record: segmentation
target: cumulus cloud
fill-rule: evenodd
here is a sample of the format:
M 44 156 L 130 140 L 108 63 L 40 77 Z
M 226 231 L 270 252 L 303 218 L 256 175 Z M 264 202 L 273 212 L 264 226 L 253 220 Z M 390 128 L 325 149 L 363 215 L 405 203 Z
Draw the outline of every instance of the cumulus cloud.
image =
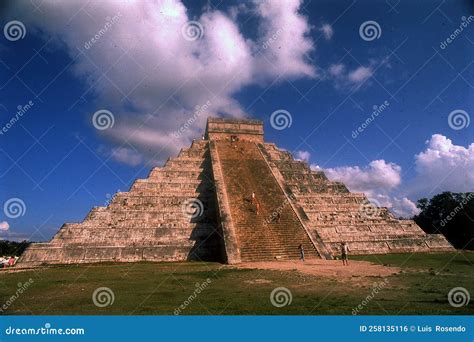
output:
M 419 212 L 414 203 L 406 197 L 393 195 L 393 191 L 398 189 L 402 182 L 401 172 L 402 170 L 400 166 L 394 163 L 387 162 L 384 160 L 374 160 L 364 167 L 354 166 L 347 166 L 322 169 L 316 165 L 312 165 L 312 169 L 324 170 L 329 179 L 342 182 L 353 192 L 360 192 L 366 194 L 367 197 L 379 205 L 387 207 L 397 216 L 410 217 Z
M 329 179 L 344 182 L 351 191 L 364 193 L 370 198 L 375 200 L 381 205 L 390 208 L 395 215 L 409 217 L 420 212 L 411 198 L 418 199 L 422 197 L 430 197 L 443 191 L 462 192 L 474 192 L 474 143 L 466 147 L 456 145 L 448 138 L 440 134 L 435 134 L 426 142 L 427 146 L 425 150 L 415 155 L 415 175 L 407 181 L 402 182 L 401 169 L 399 165 L 381 160 L 372 161 L 366 167 L 352 166 L 347 166 L 323 169 L 316 165 L 312 165 L 312 169 L 323 170 Z
M 284 78 L 317 77 L 316 68 L 307 59 L 315 47 L 308 35 L 311 29 L 306 17 L 300 13 L 301 0 L 269 1 L 255 1 L 244 6 L 235 6 L 227 13 L 207 8 L 199 17 L 191 17 L 185 5 L 179 0 L 129 1 L 106 0 L 86 2 L 77 0 L 63 1 L 46 0 L 41 2 L 41 16 L 37 13 L 29 1 L 16 2 L 11 17 L 24 22 L 30 34 L 40 35 L 46 40 L 51 39 L 66 49 L 73 61 L 71 68 L 74 75 L 83 81 L 88 91 L 84 98 L 96 101 L 90 114 L 104 107 L 114 113 L 115 123 L 113 127 L 97 133 L 107 140 L 114 158 L 133 165 L 140 161 L 132 150 L 137 150 L 144 160 L 162 160 L 201 135 L 207 116 L 222 116 L 245 117 L 246 113 L 233 96 L 246 85 L 274 82 L 276 77 Z M 244 37 L 236 21 L 240 11 L 250 11 L 258 16 L 258 37 Z M 196 117 L 193 125 L 174 135 L 193 115 L 195 108 L 208 102 L 212 103 L 205 113 Z M 190 20 L 200 22 L 190 27 Z
M 449 138 L 440 134 L 435 134 L 426 142 L 427 146 L 425 150 L 415 156 L 416 176 L 410 186 L 410 193 L 413 195 L 433 195 L 443 191 L 462 192 L 474 191 L 474 142 L 466 147 L 453 144 Z
M 3 221 L 1 222 L 0 223 L 0 231 L 8 231 L 10 227 L 8 222 L 7 221 Z
M 360 192 L 372 192 L 379 189 L 391 190 L 400 185 L 401 181 L 401 168 L 399 165 L 392 163 L 388 163 L 384 160 L 374 160 L 366 167 L 362 168 L 358 166 L 348 166 L 333 168 L 329 168 L 324 170 L 329 178 L 343 182 L 353 191 Z
M 323 34 L 326 40 L 330 40 L 332 37 L 334 33 L 332 26 L 329 24 L 323 24 L 320 29 L 320 30 Z
M 306 18 L 298 12 L 301 5 L 301 0 L 284 0 L 280 1 L 256 1 L 257 7 L 257 12 L 262 19 L 261 31 L 263 32 L 263 37 L 260 41 L 264 43 L 273 40 L 263 52 L 263 58 L 256 57 L 256 69 L 265 76 L 275 77 L 280 76 L 292 78 L 297 77 L 316 77 L 316 72 L 315 67 L 307 62 L 305 56 L 314 49 L 314 45 L 309 37 L 310 27 Z
M 420 213 L 420 209 L 417 208 L 415 203 L 406 197 L 401 198 L 393 197 L 388 205 L 385 205 L 398 217 L 411 217 L 415 215 Z
M 309 162 L 310 156 L 311 156 L 310 152 L 306 151 L 301 150 L 297 151 L 295 155 L 296 159 L 302 161 Z

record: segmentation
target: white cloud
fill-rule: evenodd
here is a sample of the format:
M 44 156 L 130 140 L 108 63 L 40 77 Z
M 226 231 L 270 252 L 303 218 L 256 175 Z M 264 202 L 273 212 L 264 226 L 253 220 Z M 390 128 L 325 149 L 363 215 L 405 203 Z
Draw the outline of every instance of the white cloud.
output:
M 430 197 L 443 191 L 462 192 L 469 192 L 474 191 L 474 149 L 474 143 L 466 147 L 453 144 L 451 140 L 440 134 L 435 134 L 426 142 L 427 148 L 415 156 L 415 174 L 411 180 L 402 183 L 401 172 L 401 167 L 394 163 L 389 163 L 383 160 L 371 161 L 367 167 L 350 166 L 322 169 L 316 165 L 311 165 L 313 169 L 323 170 L 329 179 L 343 182 L 352 191 L 365 193 L 368 197 L 376 200 L 383 206 L 390 208 L 395 215 L 407 217 L 417 214 L 419 210 L 410 198 L 418 199 L 422 197 Z
M 112 158 L 120 162 L 134 166 L 139 164 L 143 162 L 143 160 L 142 155 L 138 153 L 134 150 L 129 148 L 119 147 L 117 148 L 112 148 L 111 153 Z
M 329 71 L 330 75 L 335 76 L 340 76 L 344 73 L 345 69 L 345 65 L 340 63 L 338 64 L 334 64 L 329 67 Z
M 360 192 L 365 194 L 369 199 L 374 200 L 382 206 L 388 207 L 396 216 L 410 217 L 419 212 L 416 206 L 411 200 L 406 197 L 393 195 L 392 192 L 398 189 L 402 182 L 401 173 L 401 167 L 394 163 L 390 163 L 383 160 L 374 160 L 365 167 L 354 166 L 350 166 L 322 169 L 315 165 L 310 166 L 314 169 L 323 170 L 329 179 L 342 182 L 353 192 Z
M 371 192 L 382 189 L 388 190 L 393 189 L 400 185 L 401 181 L 401 167 L 396 164 L 387 162 L 383 160 L 373 160 L 366 168 L 361 168 L 358 166 L 348 166 L 324 169 L 325 172 L 330 179 L 337 180 L 345 183 L 351 191 L 362 192 Z
M 427 146 L 425 150 L 415 156 L 416 176 L 411 183 L 409 190 L 411 194 L 420 196 L 433 195 L 443 191 L 462 192 L 474 191 L 474 143 L 466 147 L 453 144 L 451 140 L 440 134 L 435 134 L 426 142 Z
M 297 151 L 295 155 L 297 160 L 308 162 L 309 162 L 310 156 L 311 156 L 310 152 L 301 150 L 299 151 Z
M 401 198 L 393 197 L 391 205 L 387 205 L 397 217 L 411 217 L 415 215 L 420 213 L 420 211 L 416 206 L 416 204 L 406 197 Z
M 362 85 L 374 74 L 374 70 L 372 65 L 366 66 L 360 66 L 352 70 L 348 70 L 348 68 L 345 64 L 341 63 L 337 63 L 329 66 L 327 73 L 327 78 L 333 80 L 335 84 L 336 88 L 356 88 Z M 381 62 L 385 65 L 387 63 Z
M 7 221 L 3 221 L 1 222 L 0 223 L 0 231 L 8 231 L 10 227 L 8 222 Z
M 64 47 L 74 61 L 72 68 L 74 75 L 84 81 L 88 99 L 96 100 L 90 115 L 98 109 L 106 108 L 115 114 L 114 127 L 97 133 L 109 141 L 111 151 L 116 159 L 134 164 L 139 160 L 127 150 L 131 145 L 142 154 L 143 160 L 163 160 L 191 142 L 191 138 L 201 136 L 207 116 L 247 116 L 244 110 L 232 97 L 246 85 L 273 82 L 276 77 L 284 78 L 316 77 L 316 67 L 308 62 L 307 56 L 315 48 L 309 36 L 310 26 L 306 17 L 299 13 L 301 0 L 256 2 L 243 6 L 234 6 L 229 15 L 220 11 L 208 9 L 198 18 L 190 17 L 186 8 L 179 0 L 129 1 L 102 0 L 85 3 L 78 0 L 62 1 L 46 0 L 41 3 L 40 15 L 29 1 L 15 2 L 17 12 L 11 16 L 25 23 L 29 34 L 38 34 L 57 43 L 57 47 Z M 251 11 L 258 16 L 258 36 L 252 39 L 244 36 L 235 20 L 241 11 Z M 201 106 L 212 101 L 211 108 L 202 115 L 179 137 L 172 136 L 192 115 L 196 104 Z M 193 41 L 184 39 L 183 28 L 189 20 L 198 20 L 204 29 L 201 39 Z M 272 38 L 266 49 L 261 47 Z M 118 19 L 110 25 L 110 18 Z M 120 148 L 125 142 L 127 149 Z
M 264 50 L 263 58 L 257 58 L 255 67 L 263 74 L 271 77 L 280 76 L 292 78 L 297 77 L 316 77 L 315 67 L 308 63 L 306 55 L 314 49 L 314 45 L 309 36 L 310 30 L 310 26 L 306 18 L 298 12 L 302 1 L 298 0 L 266 1 L 261 1 L 255 0 L 257 7 L 257 12 L 262 19 L 263 23 L 262 27 L 264 35 L 261 41 L 262 44 L 274 38 L 273 44 L 268 44 L 268 48 Z
M 332 37 L 334 33 L 332 26 L 329 24 L 323 24 L 320 29 L 320 30 L 323 34 L 326 40 L 330 40 Z
M 368 67 L 361 66 L 350 72 L 347 76 L 349 81 L 355 84 L 359 84 L 364 82 L 373 75 L 373 71 L 372 68 Z

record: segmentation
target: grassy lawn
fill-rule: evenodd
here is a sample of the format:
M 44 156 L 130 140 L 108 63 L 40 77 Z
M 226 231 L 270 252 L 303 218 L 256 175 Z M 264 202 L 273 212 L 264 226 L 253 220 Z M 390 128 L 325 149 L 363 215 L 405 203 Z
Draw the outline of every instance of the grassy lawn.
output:
M 465 287 L 474 297 L 474 253 L 445 253 L 441 254 L 407 254 L 380 256 L 360 256 L 353 259 L 367 260 L 377 263 L 401 267 L 402 273 L 387 278 L 373 277 L 362 282 L 358 279 L 339 281 L 334 279 L 303 275 L 295 271 L 287 272 L 237 269 L 213 263 L 147 263 L 123 264 L 99 264 L 75 266 L 60 266 L 29 271 L 10 273 L 0 273 L 0 305 L 7 302 L 8 306 L 2 314 L 119 314 L 151 315 L 160 314 L 173 315 L 181 305 L 180 314 L 212 314 L 275 315 L 286 314 L 315 315 L 324 314 L 351 315 L 353 310 L 368 296 L 374 293 L 374 283 L 386 281 L 386 285 L 360 308 L 358 313 L 363 315 L 372 314 L 474 314 L 474 299 L 466 306 L 455 308 L 448 303 L 447 294 L 453 287 Z M 287 287 L 292 293 L 292 303 L 281 308 L 273 306 L 270 300 L 270 293 L 277 287 Z M 93 292 L 100 287 L 107 287 L 113 291 L 114 303 L 105 307 L 97 307 L 92 300 Z M 31 278 L 34 282 L 13 300 L 8 299 Z M 202 285 L 209 278 L 209 283 Z

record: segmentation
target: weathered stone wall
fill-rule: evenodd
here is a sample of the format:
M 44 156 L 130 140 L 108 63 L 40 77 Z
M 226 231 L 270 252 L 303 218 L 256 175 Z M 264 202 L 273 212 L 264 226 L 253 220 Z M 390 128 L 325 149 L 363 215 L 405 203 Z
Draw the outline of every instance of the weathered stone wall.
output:
M 226 140 L 230 141 L 232 136 L 236 137 L 240 140 L 258 142 L 263 142 L 263 122 L 258 120 L 233 120 L 225 119 L 209 118 L 207 124 L 205 138 L 209 140 L 216 140 L 214 141 Z
M 208 143 L 207 141 L 196 141 L 190 148 L 181 150 L 178 157 L 169 159 L 164 166 L 152 169 L 148 178 L 136 180 L 129 191 L 116 193 L 110 202 L 106 207 L 94 207 L 82 223 L 65 223 L 49 243 L 31 245 L 22 256 L 19 265 L 27 266 L 45 263 L 82 263 L 106 261 L 137 261 L 142 260 L 165 261 L 196 260 L 223 260 L 221 235 L 217 220 L 217 212 Z M 199 214 L 195 216 L 184 209 L 185 203 L 195 203 Z
M 452 250 L 453 248 L 441 234 L 427 234 L 411 220 L 398 220 L 386 208 L 368 207 L 368 200 L 364 194 L 352 193 L 341 183 L 329 181 L 323 172 L 311 170 L 306 163 L 294 160 L 288 152 L 279 150 L 274 144 L 264 144 L 263 149 L 267 160 L 275 172 L 281 177 L 285 190 L 298 208 L 302 218 L 315 240 L 320 240 L 333 256 L 340 255 L 340 246 L 341 242 L 348 242 L 351 254 L 376 254 L 410 252 L 424 252 L 440 250 Z
M 210 152 L 216 197 L 219 213 L 220 229 L 222 232 L 225 249 L 226 259 L 227 263 L 231 264 L 240 263 L 241 261 L 239 245 L 234 222 L 231 215 L 227 193 L 222 172 L 222 168 L 216 146 L 214 141 L 210 141 Z

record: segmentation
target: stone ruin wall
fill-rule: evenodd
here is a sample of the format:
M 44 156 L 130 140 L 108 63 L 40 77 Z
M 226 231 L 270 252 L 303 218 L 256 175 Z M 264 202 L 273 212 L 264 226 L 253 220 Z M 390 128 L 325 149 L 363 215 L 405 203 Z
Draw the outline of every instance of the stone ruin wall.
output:
M 219 228 L 208 145 L 207 141 L 196 141 L 190 148 L 181 150 L 178 157 L 169 159 L 163 167 L 154 167 L 147 178 L 136 180 L 128 192 L 119 192 L 115 194 L 108 205 L 104 207 L 94 207 L 82 223 L 65 223 L 49 243 L 33 243 L 20 258 L 20 265 L 34 265 L 44 263 L 82 263 L 112 261 L 172 261 L 195 260 L 225 261 L 225 252 L 221 249 Z M 203 214 L 194 218 L 183 210 L 183 206 L 191 200 L 196 199 L 203 203 Z
M 301 213 L 306 227 L 315 240 L 321 241 L 333 257 L 340 254 L 340 245 L 343 241 L 348 243 L 352 254 L 374 254 L 416 252 L 426 252 L 440 250 L 453 250 L 452 245 L 440 234 L 427 234 L 412 220 L 400 220 L 395 218 L 386 207 L 373 207 L 365 195 L 360 193 L 352 193 L 341 183 L 328 180 L 323 171 L 312 171 L 306 163 L 295 160 L 289 152 L 278 149 L 275 144 L 265 144 L 260 147 L 265 153 L 271 167 L 283 184 L 289 197 Z
M 263 122 L 258 120 L 234 120 L 230 121 L 225 119 L 209 119 L 207 125 L 205 139 L 210 140 L 219 141 L 230 140 L 232 136 L 240 140 L 250 141 L 258 143 L 263 143 Z

